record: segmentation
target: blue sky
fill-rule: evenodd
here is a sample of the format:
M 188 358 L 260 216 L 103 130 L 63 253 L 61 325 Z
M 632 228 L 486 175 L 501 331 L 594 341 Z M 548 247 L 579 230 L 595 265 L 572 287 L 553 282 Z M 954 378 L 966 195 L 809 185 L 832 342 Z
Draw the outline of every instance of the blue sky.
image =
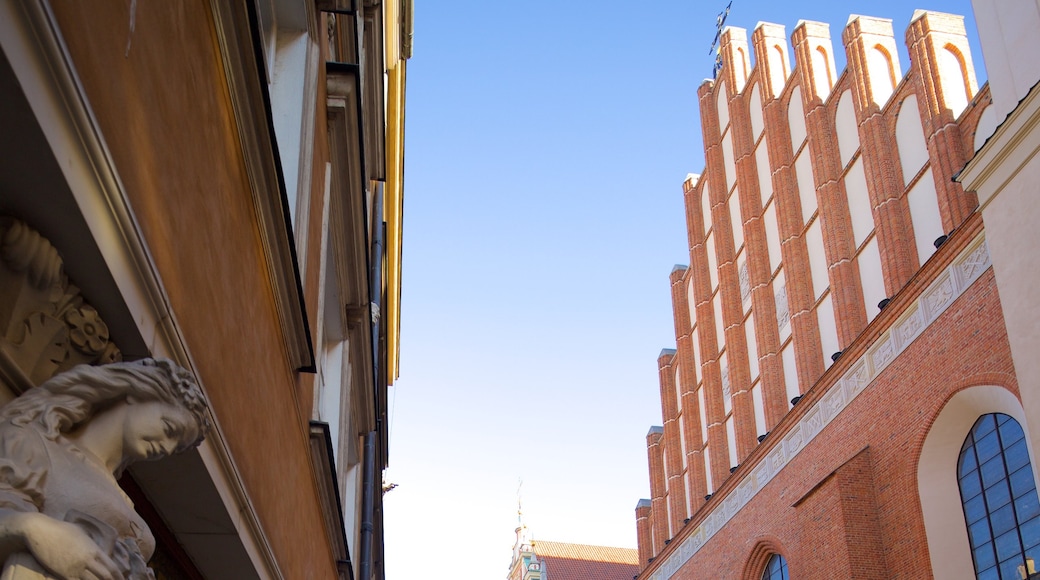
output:
M 504 579 L 517 523 L 517 487 L 522 478 L 524 519 L 536 539 L 636 547 L 634 509 L 638 499 L 649 496 L 645 438 L 648 427 L 661 423 L 656 360 L 661 348 L 675 348 L 668 275 L 674 265 L 689 262 L 680 183 L 688 172 L 700 173 L 703 162 L 696 89 L 711 72 L 713 57 L 707 54 L 724 1 L 661 1 L 644 7 L 632 2 L 563 0 L 544 4 L 416 0 L 414 56 L 408 65 L 401 360 L 401 377 L 391 391 L 390 481 L 399 485 L 385 497 L 387 579 Z M 968 0 L 911 3 L 890 1 L 828 2 L 734 0 L 727 24 L 752 30 L 759 20 L 784 24 L 789 34 L 799 19 L 830 22 L 839 70 L 845 66 L 839 35 L 851 13 L 892 18 L 904 72 L 909 66 L 902 35 L 916 7 L 965 15 L 979 83 L 986 79 Z

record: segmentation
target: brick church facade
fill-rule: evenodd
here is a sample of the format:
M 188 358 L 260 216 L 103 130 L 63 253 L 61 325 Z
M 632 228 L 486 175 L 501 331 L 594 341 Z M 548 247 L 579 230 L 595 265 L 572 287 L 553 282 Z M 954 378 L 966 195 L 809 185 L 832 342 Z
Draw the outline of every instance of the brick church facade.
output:
M 691 265 L 675 267 L 670 276 L 676 344 L 658 357 L 663 424 L 647 433 L 651 496 L 636 507 L 641 579 L 1031 578 L 1040 549 L 1040 516 L 1029 414 L 1024 410 L 997 279 L 1009 273 L 994 270 L 978 196 L 955 179 L 1003 119 L 993 111 L 989 85 L 978 88 L 962 17 L 918 10 L 904 35 L 912 66 L 902 74 L 891 21 L 854 15 L 840 35 L 848 66 L 835 71 L 833 42 L 827 24 L 801 21 L 788 38 L 782 26 L 762 22 L 751 34 L 730 26 L 721 36 L 722 69 L 698 90 L 706 168 L 683 183 Z

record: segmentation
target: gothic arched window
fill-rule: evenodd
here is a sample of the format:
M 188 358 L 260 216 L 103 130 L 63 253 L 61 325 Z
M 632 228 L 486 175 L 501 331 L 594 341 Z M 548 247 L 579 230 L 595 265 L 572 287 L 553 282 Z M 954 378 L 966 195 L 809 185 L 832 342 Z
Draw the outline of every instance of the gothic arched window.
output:
M 770 557 L 762 576 L 762 580 L 789 580 L 788 569 L 785 559 L 780 554 L 774 554 Z
M 1005 414 L 985 414 L 977 420 L 962 445 L 958 465 L 959 486 L 977 580 L 1017 580 L 1037 578 L 1035 559 L 1040 559 L 1040 506 L 1023 430 L 1016 420 Z

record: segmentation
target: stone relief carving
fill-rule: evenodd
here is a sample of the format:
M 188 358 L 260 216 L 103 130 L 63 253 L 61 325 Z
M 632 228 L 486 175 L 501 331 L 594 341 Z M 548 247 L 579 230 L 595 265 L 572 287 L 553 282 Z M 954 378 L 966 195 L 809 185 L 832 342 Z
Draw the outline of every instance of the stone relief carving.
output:
M 78 287 L 70 283 L 64 272 L 62 259 L 49 241 L 23 222 L 9 217 L 0 217 L 0 366 L 9 386 L 17 392 L 42 382 L 54 375 L 80 364 L 100 364 L 121 361 L 122 353 L 110 339 L 107 325 L 92 306 L 86 302 Z M 12 380 L 11 374 L 19 375 L 19 380 Z
M 5 561 L 1 580 L 100 579 L 153 580 L 153 574 L 146 564 L 156 546 L 152 534 L 116 481 L 126 467 L 137 461 L 153 461 L 198 445 L 210 427 L 208 404 L 190 373 L 168 360 L 146 359 L 131 363 L 116 363 L 99 366 L 79 365 L 48 380 L 0 408 L 0 560 Z M 99 352 L 103 338 L 85 331 L 79 340 L 87 347 Z

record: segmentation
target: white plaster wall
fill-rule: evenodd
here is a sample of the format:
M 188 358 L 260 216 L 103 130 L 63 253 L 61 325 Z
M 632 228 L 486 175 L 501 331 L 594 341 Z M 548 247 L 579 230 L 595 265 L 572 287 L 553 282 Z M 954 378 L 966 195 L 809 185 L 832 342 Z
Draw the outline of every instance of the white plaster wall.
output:
M 780 339 L 781 343 L 791 336 L 791 330 L 790 317 L 788 316 L 786 322 L 781 323 L 780 319 L 782 310 L 787 309 L 790 313 L 786 290 L 785 272 L 781 269 L 773 281 L 774 297 L 778 319 L 777 321 Z
M 762 383 L 760 382 L 751 389 L 755 419 L 756 435 L 761 435 L 765 434 L 767 430 L 765 418 L 764 405 L 764 401 L 762 393 Z
M 896 123 L 895 134 L 900 163 L 903 172 L 904 186 L 909 183 L 929 160 L 929 155 L 926 144 L 916 96 L 912 95 L 904 99 L 900 107 Z
M 818 203 L 815 189 L 813 171 L 811 163 L 811 155 L 807 147 L 801 153 L 796 159 L 794 165 L 799 192 L 803 225 L 809 221 L 817 210 Z
M 825 367 L 829 368 L 833 363 L 831 356 L 840 349 L 836 327 L 836 320 L 834 314 L 832 299 L 829 293 L 819 304 L 816 309 L 818 322 L 821 338 L 821 345 L 822 353 L 824 357 Z
M 786 391 L 788 402 L 788 406 L 790 406 L 790 400 L 801 394 L 798 383 L 798 378 L 795 360 L 795 354 L 793 341 L 785 345 L 781 355 L 786 385 Z
M 720 133 L 725 131 L 729 123 L 729 116 L 725 81 L 720 81 L 717 86 L 716 95 L 716 105 L 719 122 Z
M 750 312 L 744 324 L 748 354 L 749 366 L 751 381 L 754 381 L 760 374 L 757 345 L 755 321 L 754 312 Z
M 696 384 L 700 384 L 701 380 L 700 369 L 700 362 L 701 358 L 699 336 L 699 327 L 694 327 L 691 331 L 693 350 L 693 367 Z
M 750 95 L 749 109 L 753 140 L 757 142 L 764 129 L 764 119 L 763 115 L 760 83 L 756 83 Z
M 954 117 L 959 117 L 967 105 L 971 97 L 968 92 L 963 66 L 959 56 L 947 48 L 938 49 L 938 65 L 940 73 L 941 88 L 946 106 L 952 111 Z
M 732 395 L 731 384 L 728 379 L 730 370 L 728 365 L 726 353 L 723 353 L 719 359 L 720 371 L 723 378 L 723 391 L 724 413 L 728 415 L 732 410 Z
M 713 493 L 715 489 L 710 466 L 711 466 L 710 448 L 706 445 L 703 452 L 704 462 L 704 469 L 707 492 L 709 493 Z M 707 442 L 706 437 L 705 440 Z
M 847 165 L 860 146 L 857 123 L 855 115 L 853 98 L 850 91 L 846 90 L 841 96 L 836 110 L 835 127 L 837 135 L 842 168 Z
M 991 105 L 986 108 L 981 115 L 976 130 L 974 138 L 974 151 L 978 151 L 989 137 L 993 134 L 999 123 L 996 113 L 995 107 Z
M 935 239 L 944 234 L 943 225 L 933 178 L 930 167 L 908 194 L 907 197 L 919 260 L 922 265 L 936 250 L 934 244 Z
M 726 422 L 726 428 L 729 458 L 729 465 L 732 467 L 738 465 L 738 458 L 735 437 L 735 427 L 732 415 Z
M 747 288 L 747 295 L 744 294 L 745 290 L 742 284 L 741 289 L 741 296 L 743 311 L 745 315 L 750 309 L 752 304 L 751 295 L 750 273 L 746 258 L 747 253 L 746 249 L 742 249 L 736 260 L 738 276 L 742 278 L 745 274 L 742 273 L 747 272 L 748 281 Z
M 828 266 L 823 243 L 821 220 L 817 218 L 810 226 L 806 232 L 806 242 L 808 249 L 814 299 L 818 299 L 829 287 Z
M 677 404 L 677 413 L 682 413 L 682 387 L 681 374 L 680 372 L 681 368 L 679 364 L 675 364 L 675 369 L 673 377 L 673 383 Z
M 711 198 L 708 181 L 704 179 L 704 185 L 701 196 L 701 207 L 704 232 L 706 236 L 711 231 L 713 226 L 711 208 Z
M 772 80 L 772 93 L 777 96 L 783 91 L 789 71 L 787 47 L 786 43 L 781 44 L 777 43 L 768 51 L 769 55 L 767 63 L 770 71 L 770 76 Z
M 740 200 L 739 189 L 735 188 L 729 199 L 729 209 L 734 241 L 734 248 L 739 251 L 744 242 L 744 236 Z
M 857 160 L 847 172 L 844 182 L 852 222 L 854 242 L 858 248 L 874 229 L 874 222 L 861 158 Z
M 705 404 L 704 388 L 697 388 L 697 395 L 701 429 L 701 440 L 706 443 L 708 434 L 707 429 L 708 425 L 707 422 Z M 707 464 L 709 460 L 705 459 L 705 463 Z
M 755 151 L 755 160 L 761 196 L 761 200 L 767 200 L 771 197 L 773 192 L 772 175 L 769 163 L 767 144 L 768 137 L 764 137 Z
M 788 117 L 792 146 L 792 150 L 797 153 L 806 137 L 805 113 L 803 107 L 803 103 L 800 90 L 795 90 L 792 95 L 789 104 L 788 113 Z
M 726 184 L 727 191 L 731 191 L 736 183 L 736 177 L 732 138 L 732 132 L 728 130 L 722 139 L 722 150 L 724 161 Z
M 709 276 L 712 292 L 717 288 L 719 283 L 718 274 L 718 268 L 717 257 L 715 249 L 714 233 L 713 232 L 706 238 L 706 245 L 707 257 L 709 265 Z
M 864 247 L 857 258 L 863 291 L 865 308 L 868 322 L 879 314 L 878 303 L 886 297 L 882 267 L 878 245 L 876 237 L 874 237 Z
M 722 314 L 722 302 L 719 293 L 712 297 L 712 304 L 715 315 L 715 328 L 718 348 L 721 350 L 725 348 L 724 322 Z
M 867 65 L 873 100 L 879 106 L 885 106 L 895 87 L 895 79 L 901 76 L 895 73 L 893 60 L 896 56 L 890 54 L 879 45 L 867 50 Z
M 766 230 L 767 244 L 770 261 L 770 271 L 774 273 L 780 265 L 781 261 L 781 246 L 777 220 L 775 212 L 775 203 L 770 203 L 764 211 L 763 214 L 764 225 Z
M 694 276 L 690 275 L 688 278 L 686 287 L 687 291 L 686 293 L 687 297 L 687 304 L 691 322 L 691 327 L 696 325 L 696 302 L 694 282 Z M 695 347 L 696 349 L 696 342 Z
M 826 100 L 833 86 L 835 66 L 830 48 L 822 43 L 816 43 L 811 52 L 811 57 L 813 77 L 819 94 L 822 99 Z
M 971 0 L 981 43 L 997 120 L 1003 120 L 1015 107 L 1040 77 L 1040 33 L 1040 4 L 1035 0 Z

